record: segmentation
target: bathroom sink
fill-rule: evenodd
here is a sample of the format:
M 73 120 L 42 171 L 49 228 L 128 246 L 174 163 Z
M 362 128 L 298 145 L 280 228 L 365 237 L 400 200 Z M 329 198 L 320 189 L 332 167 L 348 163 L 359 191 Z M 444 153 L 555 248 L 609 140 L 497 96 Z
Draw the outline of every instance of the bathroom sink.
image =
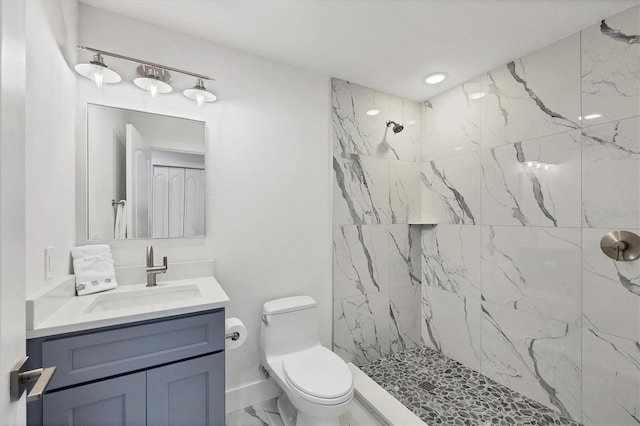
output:
M 85 310 L 85 313 L 105 312 L 151 305 L 178 302 L 196 299 L 202 297 L 198 285 L 181 285 L 181 286 L 161 288 L 163 287 L 151 288 L 147 288 L 140 290 L 126 292 L 115 294 L 104 294 L 97 296 L 96 300 Z

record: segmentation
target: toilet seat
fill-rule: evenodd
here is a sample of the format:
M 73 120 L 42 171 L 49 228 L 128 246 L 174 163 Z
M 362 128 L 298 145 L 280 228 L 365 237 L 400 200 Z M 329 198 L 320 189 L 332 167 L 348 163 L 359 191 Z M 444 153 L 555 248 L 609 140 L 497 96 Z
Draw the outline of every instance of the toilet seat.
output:
M 285 356 L 282 361 L 284 376 L 292 391 L 308 401 L 324 405 L 332 405 L 339 404 L 350 399 L 353 393 L 353 379 L 351 371 L 343 360 L 333 352 L 321 346 L 318 346 Z

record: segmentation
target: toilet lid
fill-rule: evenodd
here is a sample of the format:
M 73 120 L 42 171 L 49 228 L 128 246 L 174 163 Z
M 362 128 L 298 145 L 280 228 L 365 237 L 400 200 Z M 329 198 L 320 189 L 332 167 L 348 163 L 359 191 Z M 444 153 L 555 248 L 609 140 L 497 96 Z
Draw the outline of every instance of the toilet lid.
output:
M 353 386 L 353 380 L 351 371 L 343 360 L 333 352 L 321 346 L 309 349 L 286 356 L 283 360 L 283 370 L 289 382 L 301 391 L 312 396 L 329 399 L 341 397 L 350 392 Z

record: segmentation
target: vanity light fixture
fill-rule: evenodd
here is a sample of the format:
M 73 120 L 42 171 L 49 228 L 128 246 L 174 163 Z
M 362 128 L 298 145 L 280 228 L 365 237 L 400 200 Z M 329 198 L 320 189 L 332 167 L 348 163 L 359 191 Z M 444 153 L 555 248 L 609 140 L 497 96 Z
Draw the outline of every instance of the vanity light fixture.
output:
M 93 81 L 98 87 L 102 87 L 105 84 L 113 84 L 118 83 L 122 80 L 120 75 L 116 72 L 108 68 L 104 61 L 102 56 L 100 53 L 96 53 L 93 58 L 89 63 L 80 63 L 75 66 L 75 70 L 81 75 Z
M 427 75 L 424 80 L 424 83 L 429 84 L 437 84 L 445 80 L 448 76 L 448 74 L 443 72 L 438 72 Z
M 138 87 L 150 93 L 152 98 L 156 98 L 158 93 L 163 94 L 169 93 L 173 91 L 173 89 L 169 83 L 171 79 L 169 72 L 165 70 L 151 66 L 145 65 L 140 65 L 137 69 L 138 78 L 134 79 L 134 84 Z
M 173 89 L 170 84 L 171 80 L 170 72 L 187 75 L 197 79 L 196 86 L 183 91 L 184 95 L 202 105 L 209 102 L 213 102 L 217 99 L 216 95 L 206 89 L 204 85 L 205 80 L 213 81 L 214 79 L 208 76 L 151 62 L 85 46 L 77 46 L 78 49 L 93 52 L 93 60 L 86 64 L 79 64 L 75 66 L 76 71 L 87 78 L 91 79 L 99 86 L 108 83 L 116 83 L 121 81 L 120 75 L 114 71 L 108 69 L 103 60 L 103 56 L 108 56 L 114 58 L 136 63 L 138 64 L 137 71 L 138 77 L 133 81 L 136 86 L 150 93 L 154 99 L 159 94 L 171 93 Z
M 201 106 L 205 103 L 215 102 L 217 100 L 217 96 L 205 88 L 204 83 L 202 79 L 198 78 L 196 84 L 193 88 L 187 89 L 183 91 L 184 96 L 197 102 L 198 105 Z

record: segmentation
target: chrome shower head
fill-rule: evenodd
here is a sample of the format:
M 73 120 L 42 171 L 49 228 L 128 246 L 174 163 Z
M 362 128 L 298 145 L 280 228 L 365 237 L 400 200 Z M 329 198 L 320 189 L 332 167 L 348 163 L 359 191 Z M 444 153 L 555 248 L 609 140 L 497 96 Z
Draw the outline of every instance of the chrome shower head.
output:
M 393 126 L 392 129 L 395 134 L 400 133 L 404 128 L 405 127 L 401 124 L 394 121 L 389 120 L 388 122 L 387 120 L 386 126 L 389 127 Z

